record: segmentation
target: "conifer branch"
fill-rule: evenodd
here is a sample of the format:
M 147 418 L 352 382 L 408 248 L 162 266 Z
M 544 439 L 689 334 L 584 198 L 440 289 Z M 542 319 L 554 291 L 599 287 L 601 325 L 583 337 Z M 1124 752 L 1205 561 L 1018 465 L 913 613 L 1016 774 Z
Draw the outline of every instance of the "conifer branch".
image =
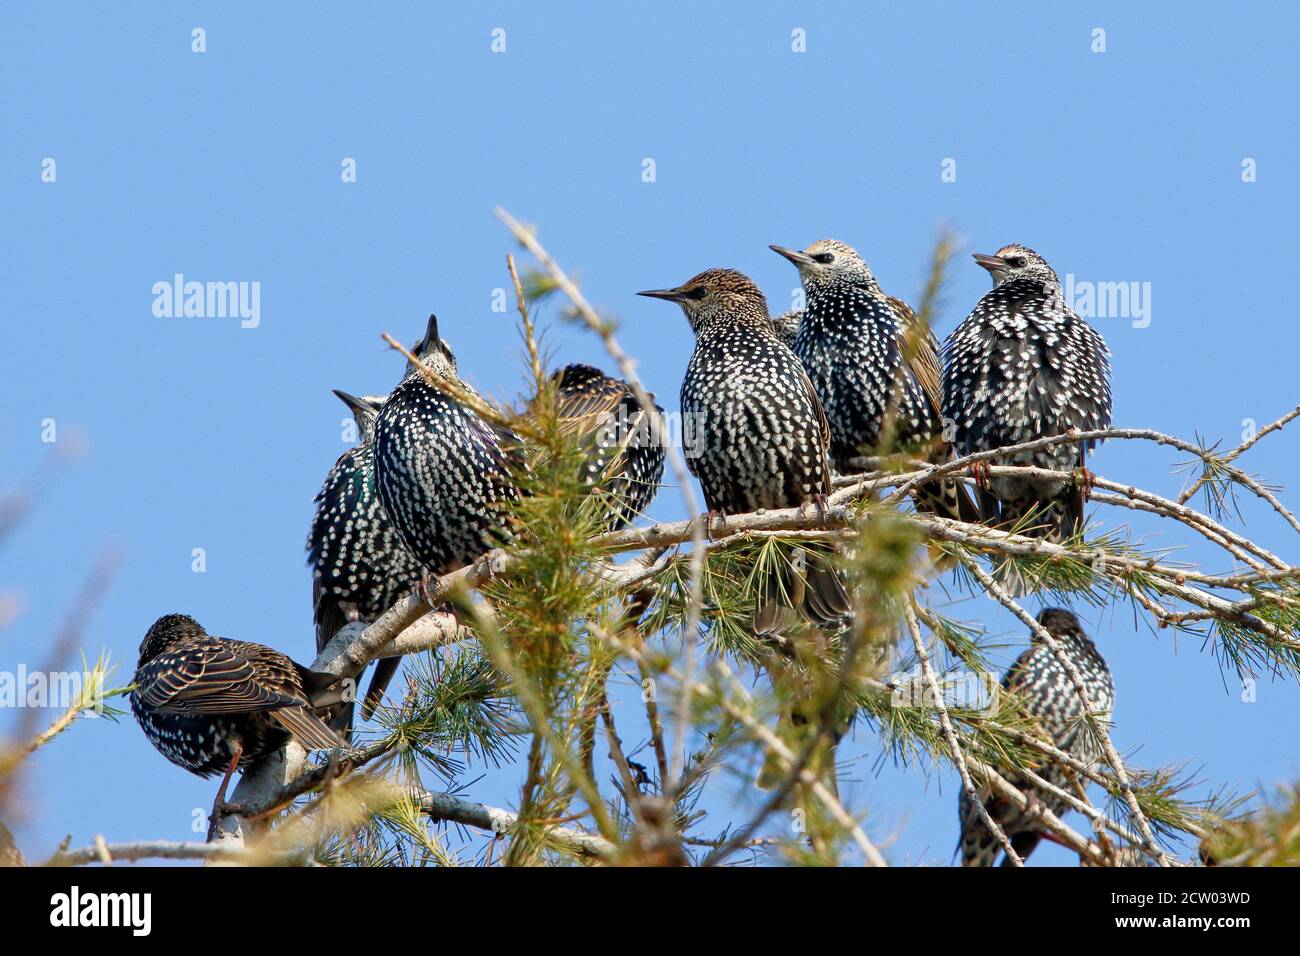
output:
M 917 658 L 930 691 L 941 727 L 948 742 L 950 754 L 957 769 L 968 798 L 983 823 L 1001 844 L 1008 860 L 1016 867 L 1023 867 L 1024 862 L 1015 850 L 1002 827 L 989 815 L 982 798 L 971 778 L 963 750 L 949 717 L 947 705 L 931 664 L 912 604 L 908 602 L 904 606 L 904 616 Z
M 1068 675 L 1078 696 L 1083 703 L 1086 712 L 1094 713 L 1098 710 L 1088 693 L 1085 681 L 1075 662 L 1065 652 L 1056 638 L 1007 594 L 994 578 L 977 565 L 971 564 L 969 570 L 992 596 L 1031 630 L 1036 638 L 1049 648 Z M 1116 750 L 1104 721 L 1095 722 L 1105 758 L 1114 773 L 1129 811 L 1141 835 L 1143 847 L 1160 866 L 1171 866 L 1171 861 L 1156 841 L 1149 822 L 1134 793 L 1122 758 Z
M 1177 500 L 1180 504 L 1185 503 L 1202 487 L 1213 480 L 1216 472 L 1215 464 L 1221 463 L 1225 464 L 1233 461 L 1269 434 L 1282 428 L 1291 421 L 1300 416 L 1300 407 L 1299 405 L 1255 433 L 1252 437 L 1244 441 L 1235 448 L 1221 456 L 1213 456 L 1213 464 L 1207 456 L 1202 456 L 1208 467 L 1197 480 L 1180 494 Z

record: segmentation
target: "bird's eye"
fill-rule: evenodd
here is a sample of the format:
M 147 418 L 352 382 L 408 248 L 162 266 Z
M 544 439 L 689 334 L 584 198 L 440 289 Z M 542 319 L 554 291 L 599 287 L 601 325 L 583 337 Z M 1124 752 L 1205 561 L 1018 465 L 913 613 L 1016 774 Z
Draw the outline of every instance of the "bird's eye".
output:
M 704 298 L 707 293 L 707 289 L 703 286 L 697 286 L 690 289 L 686 292 L 685 297 L 692 300 L 699 300 Z
M 1008 260 L 1013 268 L 1024 268 L 1027 264 L 1027 259 L 1023 256 L 1015 256 Z
M 822 264 L 828 264 L 834 261 L 834 254 L 827 252 L 823 253 L 812 255 L 812 257 L 815 261 Z

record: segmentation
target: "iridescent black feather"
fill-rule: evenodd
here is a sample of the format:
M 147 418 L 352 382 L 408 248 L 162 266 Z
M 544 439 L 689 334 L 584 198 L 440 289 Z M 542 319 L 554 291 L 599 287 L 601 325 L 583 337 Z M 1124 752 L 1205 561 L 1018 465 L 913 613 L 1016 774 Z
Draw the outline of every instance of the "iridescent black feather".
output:
M 1014 692 L 1050 744 L 1087 765 L 1093 765 L 1101 753 L 1095 735 L 1085 722 L 1086 707 L 1061 659 L 1038 637 L 1031 634 L 1032 646 L 1017 659 L 1003 679 L 1003 686 Z M 1108 721 L 1114 706 L 1114 685 L 1108 666 L 1074 614 L 1064 609 L 1048 608 L 1037 617 L 1081 675 L 1092 712 L 1099 721 Z M 980 795 L 989 816 L 1001 827 L 1019 856 L 1026 858 L 1040 842 L 1044 829 L 1039 819 L 985 788 Z M 963 866 L 992 866 L 1003 848 L 963 789 L 959 799 L 960 849 Z M 1025 794 L 1032 795 L 1058 817 L 1070 809 L 1067 801 L 1039 789 L 1015 770 L 1005 770 L 1003 776 Z M 1072 770 L 1045 757 L 1031 767 L 1042 779 L 1067 792 L 1072 792 L 1077 774 Z
M 225 772 L 239 751 L 239 768 L 246 768 L 284 747 L 293 736 L 307 749 L 330 749 L 347 745 L 318 715 L 342 701 L 342 683 L 337 677 L 308 670 L 281 653 L 263 645 L 211 636 L 191 617 L 172 613 L 156 620 L 142 642 L 130 700 L 131 709 L 149 741 L 171 762 L 203 778 Z

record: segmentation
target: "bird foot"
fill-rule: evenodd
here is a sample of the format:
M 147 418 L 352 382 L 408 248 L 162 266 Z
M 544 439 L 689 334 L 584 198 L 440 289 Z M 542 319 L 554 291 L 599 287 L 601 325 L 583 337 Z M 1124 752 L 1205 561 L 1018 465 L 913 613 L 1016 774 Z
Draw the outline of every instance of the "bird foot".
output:
M 1081 466 L 1078 470 L 1079 474 L 1077 480 L 1081 487 L 1083 499 L 1086 501 L 1090 500 L 1096 479 L 1096 475 L 1085 466 Z
M 499 548 L 495 548 L 480 556 L 474 563 L 474 573 L 479 579 L 481 583 L 490 583 L 495 580 L 504 563 L 505 551 Z
M 727 516 L 724 510 L 709 510 L 702 515 L 705 536 L 710 540 L 714 540 L 725 535 L 727 526 Z
M 827 516 L 829 508 L 829 504 L 827 496 L 822 493 L 816 493 L 811 498 L 809 502 L 802 503 L 799 507 L 799 514 L 802 517 L 805 506 L 810 503 L 815 509 L 819 521 L 824 521 Z
M 987 490 L 990 478 L 989 471 L 989 466 L 987 461 L 977 461 L 969 464 L 969 471 L 977 485 L 982 490 Z
M 248 821 L 254 821 L 270 814 L 266 812 L 257 815 L 241 804 L 232 802 L 221 801 L 214 804 L 208 819 L 209 827 L 206 840 L 210 842 L 220 836 L 221 822 L 225 817 L 237 815 Z
M 437 583 L 439 576 L 431 573 L 422 575 L 417 588 L 418 593 L 422 599 L 431 609 L 437 607 L 437 603 L 433 597 L 432 588 Z
M 226 796 L 230 781 L 238 767 L 243 754 L 243 746 L 237 743 L 233 749 L 232 758 L 226 770 L 215 798 L 209 818 L 209 826 L 207 834 L 207 841 L 211 842 L 219 835 L 222 818 L 229 812 L 236 812 L 227 810 L 233 805 L 227 803 Z

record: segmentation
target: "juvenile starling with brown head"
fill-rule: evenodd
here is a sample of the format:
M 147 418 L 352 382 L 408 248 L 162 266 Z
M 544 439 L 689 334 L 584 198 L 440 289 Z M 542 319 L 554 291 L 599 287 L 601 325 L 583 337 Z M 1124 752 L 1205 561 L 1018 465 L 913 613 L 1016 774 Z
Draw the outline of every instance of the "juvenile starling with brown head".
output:
M 697 338 L 681 389 L 681 409 L 687 464 L 700 481 L 708 510 L 717 515 L 823 504 L 830 491 L 829 427 L 817 394 L 796 354 L 776 336 L 762 291 L 746 276 L 730 268 L 706 270 L 678 287 L 639 293 L 679 304 Z M 753 625 L 756 634 L 778 633 L 790 623 L 786 613 L 795 602 L 807 620 L 824 629 L 842 625 L 851 608 L 838 573 L 821 557 L 813 556 L 799 576 L 783 581 L 774 577 L 759 604 Z

